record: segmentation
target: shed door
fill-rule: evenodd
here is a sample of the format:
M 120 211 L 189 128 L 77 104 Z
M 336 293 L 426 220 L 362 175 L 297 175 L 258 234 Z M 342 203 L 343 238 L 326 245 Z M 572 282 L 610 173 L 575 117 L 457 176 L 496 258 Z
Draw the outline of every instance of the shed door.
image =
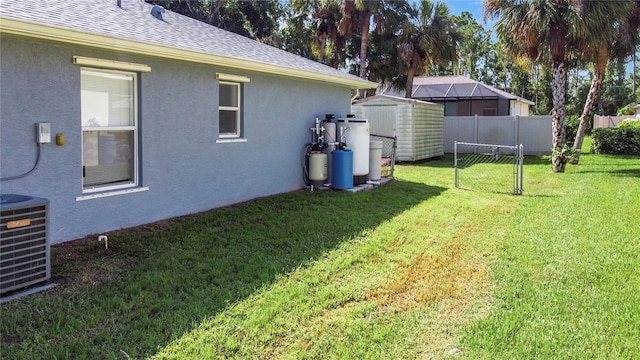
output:
M 365 106 L 365 117 L 369 120 L 370 128 L 370 135 L 379 135 L 392 137 L 395 135 L 396 129 L 397 105 L 383 105 L 381 106 Z

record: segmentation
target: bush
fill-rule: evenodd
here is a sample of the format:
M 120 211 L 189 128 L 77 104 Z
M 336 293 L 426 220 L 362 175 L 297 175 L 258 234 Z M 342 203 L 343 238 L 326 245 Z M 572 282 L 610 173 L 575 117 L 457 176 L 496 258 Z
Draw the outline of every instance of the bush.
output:
M 571 115 L 566 117 L 565 123 L 566 131 L 566 143 L 572 145 L 573 145 L 576 136 L 580 121 L 579 117 L 575 115 Z
M 626 129 L 633 128 L 640 129 L 640 118 L 627 118 L 629 119 L 625 119 L 617 124 L 616 128 L 622 128 Z
M 633 107 L 637 104 L 633 103 L 630 103 L 622 107 L 617 110 L 616 115 L 619 116 L 633 115 L 634 113 L 634 109 Z
M 640 127 L 636 127 L 635 125 L 626 125 L 622 127 L 610 128 L 602 128 L 594 129 L 592 133 L 592 150 L 594 153 L 607 154 L 615 154 L 640 155 Z

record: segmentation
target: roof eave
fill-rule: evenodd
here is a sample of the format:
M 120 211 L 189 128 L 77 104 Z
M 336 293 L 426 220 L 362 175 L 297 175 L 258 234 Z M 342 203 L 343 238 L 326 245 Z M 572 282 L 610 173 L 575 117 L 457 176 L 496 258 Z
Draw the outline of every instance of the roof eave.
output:
M 131 40 L 90 33 L 64 28 L 46 25 L 3 17 L 0 17 L 0 34 L 10 34 L 36 38 L 58 42 L 118 51 L 135 54 L 214 65 L 244 70 L 248 69 L 262 73 L 324 82 L 357 89 L 373 89 L 377 87 L 377 83 L 361 79 L 353 79 L 340 77 L 261 62 L 194 51 Z

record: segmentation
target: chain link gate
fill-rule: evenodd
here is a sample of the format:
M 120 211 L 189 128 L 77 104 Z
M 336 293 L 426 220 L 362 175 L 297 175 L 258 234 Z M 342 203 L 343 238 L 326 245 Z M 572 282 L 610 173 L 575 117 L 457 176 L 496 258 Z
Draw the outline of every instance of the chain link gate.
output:
M 523 148 L 522 144 L 515 146 L 459 142 L 455 141 L 454 148 L 455 186 L 459 188 L 488 191 L 520 195 L 523 191 Z

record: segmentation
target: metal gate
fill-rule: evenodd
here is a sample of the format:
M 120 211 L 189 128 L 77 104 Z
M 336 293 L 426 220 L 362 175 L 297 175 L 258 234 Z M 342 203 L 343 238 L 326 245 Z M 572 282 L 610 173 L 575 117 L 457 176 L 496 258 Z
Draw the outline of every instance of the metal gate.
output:
M 520 195 L 523 191 L 523 148 L 522 144 L 515 146 L 459 142 L 455 141 L 454 148 L 455 186 L 459 188 L 474 190 L 482 190 L 501 193 L 509 193 Z

